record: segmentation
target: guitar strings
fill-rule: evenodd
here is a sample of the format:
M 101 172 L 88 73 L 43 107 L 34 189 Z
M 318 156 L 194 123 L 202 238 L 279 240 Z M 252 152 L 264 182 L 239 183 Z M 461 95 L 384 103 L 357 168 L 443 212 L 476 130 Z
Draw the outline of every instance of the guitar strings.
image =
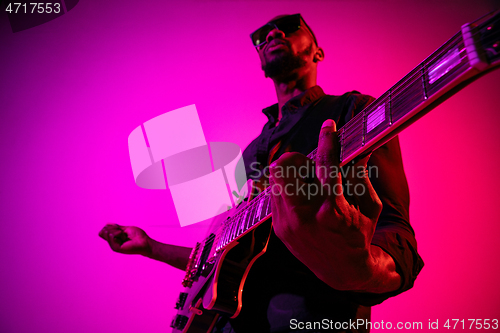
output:
M 394 85 L 380 97 L 375 100 L 367 107 L 357 115 L 368 114 L 373 110 L 375 105 L 379 106 L 391 100 L 396 100 L 398 97 L 407 92 L 407 88 L 416 82 L 422 80 L 425 74 L 421 74 L 422 67 L 429 66 L 430 63 L 439 58 L 459 44 L 460 41 L 459 34 L 457 34 L 446 43 L 453 41 L 452 45 L 443 45 L 441 51 L 439 49 L 409 72 L 409 73 Z M 347 132 L 349 130 L 356 124 L 356 116 L 343 126 L 339 131 Z M 460 58 L 460 62 L 467 57 L 466 56 Z
M 217 247 L 219 251 L 226 245 L 244 232 L 251 229 L 255 224 L 256 218 L 262 219 L 260 215 L 257 218 L 256 214 L 252 219 L 252 211 L 256 204 L 260 204 L 261 200 L 270 199 L 265 197 L 261 197 L 264 191 L 258 195 L 241 210 L 236 214 L 225 221 L 224 225 L 222 227 L 220 232 L 222 241 Z M 241 229 L 241 223 L 246 222 L 242 219 L 239 219 L 244 212 L 249 212 L 248 217 L 248 222 L 247 226 L 251 223 L 251 227 L 246 227 L 244 231 L 236 235 L 236 232 Z M 264 217 L 268 215 L 267 213 Z M 230 226 L 228 230 L 229 224 Z
M 363 124 L 359 124 L 359 118 L 365 117 L 373 112 L 379 107 L 383 105 L 389 104 L 389 109 L 392 111 L 403 108 L 404 106 L 414 102 L 422 97 L 422 102 L 425 98 L 425 94 L 429 88 L 425 79 L 426 72 L 425 67 L 429 68 L 434 61 L 440 58 L 447 52 L 458 46 L 462 42 L 460 32 L 454 36 L 446 43 L 425 60 L 416 67 L 408 74 L 380 97 L 374 101 L 354 118 L 339 130 L 339 135 L 343 141 L 343 148 L 357 143 L 353 140 L 360 140 L 358 134 L 364 131 Z M 403 99 L 398 101 L 398 97 L 412 92 L 408 88 L 415 84 L 422 85 L 422 95 L 418 94 L 412 99 Z M 462 60 L 467 59 L 467 54 L 460 56 L 459 67 L 454 69 L 454 74 L 464 71 L 463 66 L 468 63 Z M 460 54 L 464 54 L 464 49 L 462 49 Z M 392 102 L 397 100 L 397 104 Z

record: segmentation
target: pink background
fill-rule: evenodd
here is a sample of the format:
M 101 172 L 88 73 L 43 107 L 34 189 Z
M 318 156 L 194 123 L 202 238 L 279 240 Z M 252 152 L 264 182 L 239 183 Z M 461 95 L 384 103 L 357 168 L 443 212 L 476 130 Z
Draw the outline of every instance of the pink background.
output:
M 196 226 L 180 229 L 169 191 L 140 189 L 134 183 L 127 150 L 127 136 L 138 125 L 162 113 L 195 103 L 208 141 L 230 141 L 245 147 L 260 131 L 265 119 L 260 110 L 276 101 L 272 82 L 264 78 L 248 34 L 276 14 L 301 12 L 314 31 L 327 57 L 319 66 L 319 84 L 331 95 L 354 89 L 377 97 L 467 23 L 495 8 L 494 1 L 183 1 L 87 1 L 82 1 L 66 15 L 35 28 L 12 34 L 5 13 L 0 14 L 0 121 L 1 155 L 0 268 L 0 332 L 165 332 L 174 313 L 173 308 L 184 272 L 144 258 L 113 253 L 96 234 L 106 222 L 140 226 L 159 241 L 189 246 L 202 237 L 205 230 Z M 440 319 L 440 327 L 447 318 L 500 319 L 498 249 L 499 219 L 498 215 L 500 122 L 499 101 L 500 70 L 468 86 L 400 135 L 411 195 L 411 220 L 418 237 L 419 251 L 426 264 L 413 289 L 373 309 L 373 321 L 423 321 Z

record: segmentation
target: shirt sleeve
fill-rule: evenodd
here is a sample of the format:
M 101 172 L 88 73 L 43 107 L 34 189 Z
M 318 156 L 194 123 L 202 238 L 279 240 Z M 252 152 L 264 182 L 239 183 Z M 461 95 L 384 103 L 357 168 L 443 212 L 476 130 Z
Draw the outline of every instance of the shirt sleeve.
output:
M 409 205 L 410 201 L 408 185 L 403 165 L 399 141 L 397 136 L 373 152 L 368 163 L 368 169 L 370 180 L 383 205 L 371 244 L 381 248 L 392 257 L 396 265 L 396 269 L 401 277 L 401 286 L 395 291 L 381 294 L 369 293 L 352 293 L 353 300 L 361 305 L 370 306 L 378 304 L 388 298 L 399 294 L 411 288 L 424 263 L 417 251 L 417 244 L 414 231 L 410 224 L 409 217 Z M 362 94 L 354 104 L 354 114 L 358 112 L 373 100 L 373 98 L 367 98 Z

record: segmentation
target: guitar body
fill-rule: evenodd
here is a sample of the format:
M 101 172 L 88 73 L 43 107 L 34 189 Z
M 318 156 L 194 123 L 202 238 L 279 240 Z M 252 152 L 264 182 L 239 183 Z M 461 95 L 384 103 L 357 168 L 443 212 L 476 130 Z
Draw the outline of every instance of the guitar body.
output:
M 203 299 L 203 306 L 208 309 L 222 312 L 227 314 L 234 318 L 240 313 L 242 305 L 242 296 L 244 284 L 247 276 L 254 262 L 265 253 L 269 239 L 271 230 L 271 218 L 268 221 L 260 225 L 229 246 L 222 254 L 215 271 L 213 281 L 211 288 L 207 289 Z
M 210 333 L 221 314 L 233 318 L 241 312 L 244 285 L 248 274 L 254 262 L 266 252 L 272 226 L 270 217 L 265 222 L 244 234 L 229 245 L 215 257 L 215 261 L 202 262 L 199 276 L 193 278 L 192 285 L 186 287 L 179 297 L 176 307 L 179 311 L 172 321 L 173 333 Z M 227 214 L 222 216 L 222 220 L 227 218 Z M 221 221 L 221 216 L 216 219 Z

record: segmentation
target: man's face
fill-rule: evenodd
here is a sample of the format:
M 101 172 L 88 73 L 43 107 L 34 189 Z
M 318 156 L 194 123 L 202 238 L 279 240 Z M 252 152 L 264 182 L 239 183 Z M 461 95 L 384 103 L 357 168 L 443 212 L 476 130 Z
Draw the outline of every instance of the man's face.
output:
M 312 34 L 302 21 L 301 28 L 294 32 L 286 34 L 276 28 L 270 31 L 266 38 L 267 43 L 258 48 L 258 51 L 262 67 L 267 77 L 275 78 L 280 77 L 285 79 L 294 74 L 297 69 L 303 68 L 313 62 L 313 53 L 316 47 Z

